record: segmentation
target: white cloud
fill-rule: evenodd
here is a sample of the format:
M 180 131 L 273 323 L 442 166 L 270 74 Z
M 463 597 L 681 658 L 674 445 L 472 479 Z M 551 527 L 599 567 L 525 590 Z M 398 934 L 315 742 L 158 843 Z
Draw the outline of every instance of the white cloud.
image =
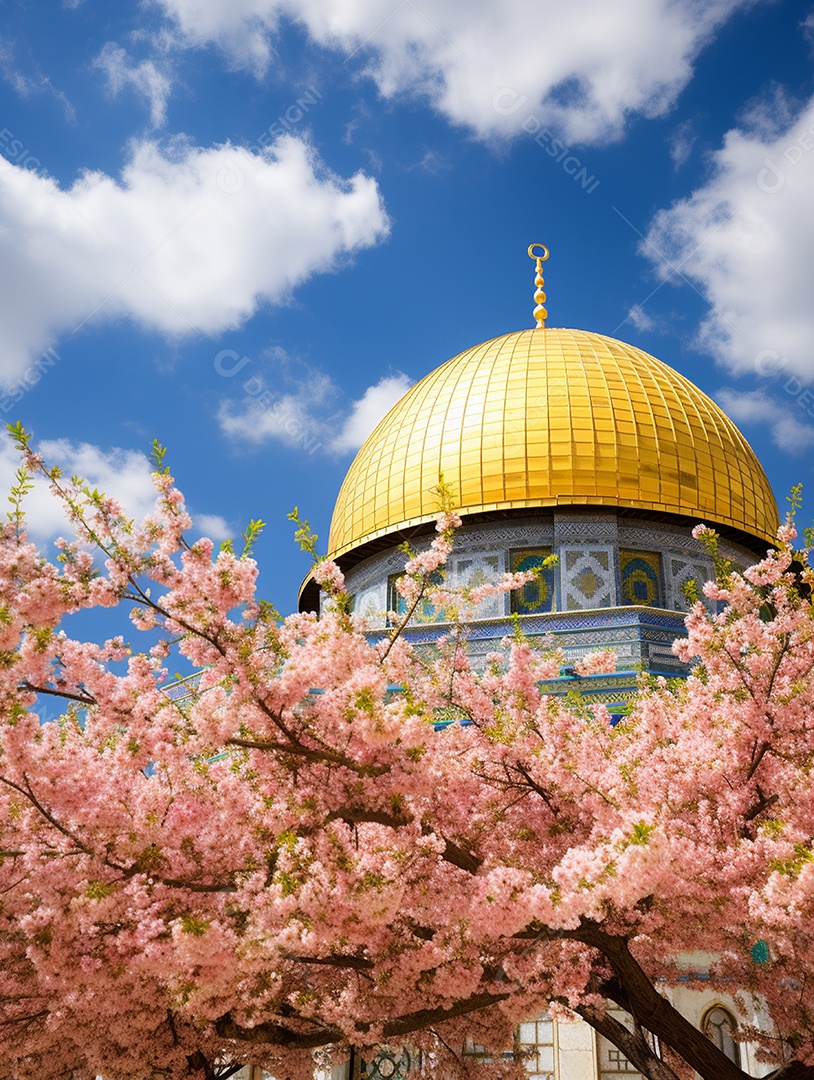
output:
M 353 403 L 349 414 L 341 430 L 334 440 L 332 445 L 337 452 L 354 451 L 358 449 L 380 421 L 412 385 L 412 380 L 402 373 L 385 377 L 376 384 L 367 388 L 362 397 Z
M 234 537 L 236 531 L 232 530 L 221 515 L 205 513 L 197 513 L 190 511 L 193 521 L 192 536 L 206 536 L 217 544 Z
M 228 144 L 204 149 L 179 141 L 164 150 L 151 140 L 136 143 L 119 181 L 101 172 L 87 172 L 65 191 L 51 180 L 0 160 L 0 235 L 8 272 L 0 298 L 4 343 L 0 365 L 0 384 L 9 387 L 25 372 L 33 358 L 64 334 L 77 332 L 87 322 L 124 317 L 168 335 L 213 334 L 241 325 L 263 302 L 285 302 L 295 286 L 317 272 L 331 271 L 350 254 L 380 241 L 387 234 L 388 222 L 376 182 L 360 173 L 345 181 L 329 172 L 304 142 L 288 135 L 258 155 Z
M 627 317 L 626 321 L 630 321 L 636 329 L 645 332 L 655 329 L 655 320 L 645 312 L 643 308 L 638 304 L 634 304 L 629 311 Z
M 800 24 L 805 38 L 811 46 L 814 46 L 814 12 L 810 12 Z
M 675 169 L 679 169 L 689 160 L 697 139 L 693 126 L 692 120 L 685 120 L 672 132 L 669 142 L 670 155 Z
M 50 78 L 34 64 L 32 74 L 25 73 L 15 60 L 14 51 L 9 42 L 0 40 L 0 78 L 7 82 L 21 98 L 26 99 L 41 94 L 48 94 L 54 97 L 61 105 L 67 120 L 72 123 L 76 120 L 75 110 L 65 93 L 54 86 Z
M 217 44 L 233 63 L 260 74 L 269 67 L 277 22 L 284 17 L 301 23 L 316 43 L 358 57 L 385 97 L 405 92 L 424 96 L 451 121 L 474 130 L 479 137 L 504 139 L 522 135 L 523 125 L 554 128 L 570 142 L 604 142 L 621 134 L 629 114 L 663 115 L 690 78 L 695 57 L 725 19 L 756 0 L 572 0 L 567 5 L 559 0 L 468 0 L 401 0 L 229 0 L 153 0 L 173 21 L 181 40 L 190 45 Z
M 113 42 L 107 42 L 94 61 L 94 65 L 105 74 L 110 91 L 116 97 L 127 88 L 146 98 L 150 107 L 151 123 L 153 127 L 159 127 L 164 124 L 166 117 L 166 107 L 171 89 L 171 80 L 168 75 L 162 72 L 152 60 L 145 60 L 138 63 L 133 62 L 126 50 Z
M 337 389 L 329 376 L 312 370 L 307 378 L 295 386 L 292 392 L 281 393 L 270 388 L 263 377 L 253 375 L 242 384 L 243 397 L 240 401 L 222 400 L 218 413 L 218 419 L 222 432 L 232 440 L 258 446 L 275 439 L 290 447 L 298 447 L 312 453 L 325 448 L 331 437 L 331 427 L 324 408 L 335 401 Z
M 326 374 L 313 371 L 289 392 L 281 393 L 270 388 L 263 377 L 252 376 L 242 384 L 242 400 L 222 400 L 218 413 L 218 419 L 222 432 L 230 439 L 255 446 L 274 440 L 312 454 L 316 452 L 343 454 L 357 450 L 381 419 L 412 385 L 411 379 L 401 373 L 383 377 L 378 383 L 367 388 L 361 397 L 344 410 L 336 410 L 336 403 L 341 391 Z
M 780 448 L 792 454 L 801 454 L 814 443 L 814 426 L 803 422 L 791 412 L 791 401 L 784 403 L 768 396 L 761 390 L 742 392 L 724 388 L 716 394 L 717 401 L 728 415 L 738 424 L 769 427 L 774 443 Z M 793 379 L 786 382 L 795 384 L 795 394 L 791 396 L 805 411 L 800 414 L 814 416 L 814 412 L 807 403 L 807 398 L 800 395 L 801 385 Z
M 787 118 L 789 103 L 779 109 L 755 108 L 750 113 L 751 127 L 729 131 L 714 158 L 711 178 L 690 196 L 657 213 L 642 250 L 657 266 L 662 277 L 681 283 L 676 269 L 702 291 L 713 307 L 700 326 L 700 344 L 734 371 L 764 374 L 787 368 L 805 379 L 814 379 L 814 305 L 811 300 L 811 282 L 814 277 L 814 116 L 814 98 L 781 131 L 769 129 L 770 112 Z
M 273 52 L 272 41 L 278 22 L 282 5 L 274 0 L 229 0 L 228 4 L 220 0 L 153 0 L 155 6 L 162 8 L 176 24 L 185 44 L 194 45 L 217 44 L 235 66 L 251 70 L 259 77 L 267 70 Z
M 120 501 L 127 516 L 140 520 L 155 507 L 156 491 L 151 480 L 153 464 L 142 452 L 114 447 L 107 449 L 88 443 L 77 443 L 64 439 L 38 441 L 35 447 L 48 466 L 58 465 L 66 478 L 81 476 L 89 485 Z M 24 505 L 29 536 L 41 544 L 51 541 L 59 535 L 73 535 L 73 527 L 66 519 L 60 501 L 51 494 L 44 478 L 32 477 L 35 487 L 25 498 Z M 9 492 L 14 485 L 20 457 L 9 438 L 0 441 L 0 491 Z M 224 519 L 218 515 L 204 514 L 198 516 L 190 509 L 194 522 L 193 535 L 207 535 L 218 543 L 232 535 Z

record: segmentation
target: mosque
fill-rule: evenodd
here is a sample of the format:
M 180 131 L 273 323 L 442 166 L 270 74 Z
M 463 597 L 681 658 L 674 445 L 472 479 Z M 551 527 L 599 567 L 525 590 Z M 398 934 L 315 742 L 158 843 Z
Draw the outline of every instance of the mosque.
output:
M 542 263 L 549 257 L 546 247 L 533 243 L 528 254 L 536 261 L 534 328 L 512 332 L 465 350 L 428 374 L 393 407 L 361 447 L 344 480 L 333 513 L 328 549 L 343 571 L 356 611 L 366 616 L 372 637 L 382 633 L 403 604 L 393 585 L 404 565 L 403 541 L 420 550 L 434 537 L 439 474 L 452 489 L 455 508 L 462 517 L 446 577 L 453 587 L 473 586 L 521 569 L 539 568 L 540 576 L 520 590 L 494 595 L 469 614 L 467 648 L 474 659 L 495 650 L 516 621 L 531 642 L 552 635 L 569 662 L 545 688 L 553 694 L 577 689 L 590 700 L 621 707 L 643 672 L 673 676 L 687 673 L 670 648 L 684 629 L 688 581 L 700 586 L 714 575 L 711 560 L 690 531 L 699 521 L 713 526 L 721 535 L 721 554 L 738 566 L 748 566 L 774 542 L 779 510 L 762 466 L 739 430 L 713 401 L 674 369 L 638 348 L 595 332 L 547 327 Z M 600 1080 L 640 1076 L 618 1050 L 583 1023 L 561 1024 L 542 1016 L 518 1027 L 518 1048 L 531 1052 L 530 1080 Z M 733 1040 L 739 1017 L 731 997 L 709 994 L 697 978 L 670 995 L 675 1005 L 751 1075 L 762 1076 L 771 1069 L 755 1061 L 753 1045 Z M 407 1072 L 410 1060 L 384 1049 L 375 1061 L 356 1063 L 351 1080 L 390 1080 Z M 612 648 L 619 658 L 616 673 L 578 678 L 572 665 L 582 654 Z M 431 612 L 405 632 L 409 640 L 427 645 L 450 629 Z M 300 610 L 319 609 L 319 588 L 309 576 L 300 591 Z M 739 1021 L 765 1025 L 767 1018 L 757 1014 Z
M 509 630 L 515 614 L 530 641 L 552 634 L 570 660 L 601 647 L 615 649 L 621 671 L 580 680 L 579 691 L 611 706 L 629 696 L 641 671 L 673 676 L 685 673 L 670 646 L 683 632 L 687 582 L 700 586 L 714 574 L 710 559 L 690 530 L 700 521 L 715 527 L 721 536 L 721 553 L 736 565 L 749 565 L 773 543 L 778 525 L 778 507 L 760 462 L 738 429 L 711 399 L 675 370 L 638 348 L 596 333 L 547 327 L 541 263 L 549 256 L 543 245 L 530 245 L 537 263 L 535 325 L 469 348 L 426 375 L 390 410 L 360 449 L 343 482 L 333 513 L 327 552 L 341 567 L 357 613 L 365 615 L 372 633 L 386 629 L 388 613 L 402 610 L 393 584 L 404 566 L 403 541 L 419 549 L 431 540 L 439 507 L 436 489 L 442 474 L 464 523 L 456 537 L 447 580 L 454 587 L 472 586 L 517 570 L 539 568 L 552 553 L 558 562 L 521 590 L 488 598 L 472 614 L 468 648 L 474 658 L 492 651 Z M 447 630 L 425 619 L 406 632 L 413 641 L 430 642 Z M 300 593 L 301 611 L 319 607 L 318 586 L 309 576 Z M 566 670 L 551 692 L 572 688 L 574 676 Z

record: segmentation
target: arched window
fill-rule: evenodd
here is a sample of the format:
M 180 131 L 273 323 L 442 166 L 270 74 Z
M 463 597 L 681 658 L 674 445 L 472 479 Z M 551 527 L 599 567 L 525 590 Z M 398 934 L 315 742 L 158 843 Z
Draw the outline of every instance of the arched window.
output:
M 726 1057 L 740 1067 L 740 1053 L 739 1046 L 734 1037 L 737 1027 L 736 1019 L 723 1006 L 716 1005 L 705 1014 L 702 1025 L 702 1030 Z

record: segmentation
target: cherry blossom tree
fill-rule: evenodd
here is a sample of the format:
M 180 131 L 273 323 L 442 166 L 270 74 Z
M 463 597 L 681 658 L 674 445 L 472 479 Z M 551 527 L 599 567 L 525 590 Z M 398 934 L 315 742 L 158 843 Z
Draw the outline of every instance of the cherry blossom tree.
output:
M 538 653 L 518 634 L 478 672 L 469 665 L 462 622 L 429 658 L 406 643 L 402 623 L 371 645 L 332 562 L 317 562 L 314 574 L 330 598 L 326 612 L 281 617 L 257 597 L 252 522 L 243 553 L 183 539 L 191 520 L 157 449 L 155 512 L 140 524 L 127 521 L 116 501 L 44 465 L 20 427 L 14 430 L 24 461 L 0 545 L 0 1078 L 226 1078 L 244 1064 L 263 1064 L 275 1077 L 305 1080 L 321 1064 L 386 1044 L 420 1049 L 425 1066 L 445 1076 L 523 1077 L 526 1064 L 510 1055 L 515 1024 L 548 1010 L 561 1018 L 581 1018 L 616 1045 L 649 1080 L 674 1080 L 698 1073 L 706 1080 L 741 1080 L 746 1075 L 671 1006 L 667 994 L 688 971 L 677 959 L 703 951 L 709 958 L 707 985 L 768 1007 L 772 1030 L 741 1029 L 775 1065 L 777 1080 L 814 1078 L 814 630 L 808 562 L 790 519 L 764 560 L 740 574 L 718 559 L 718 580 L 704 589 L 722 613 L 695 602 L 678 652 L 695 666 L 686 682 L 644 681 L 624 720 L 614 725 L 606 710 L 544 696 L 538 684 L 558 671 L 559 659 Z M 25 537 L 24 494 L 35 473 L 45 473 L 77 531 L 49 561 Z M 435 595 L 431 582 L 449 555 L 458 518 L 447 508 L 430 549 L 409 559 L 401 587 L 410 614 Z M 80 612 L 119 608 L 127 619 L 122 634 L 99 643 L 67 632 Z M 167 691 L 170 672 L 182 662 L 199 671 L 183 695 Z M 767 963 L 752 959 L 757 941 L 768 943 Z M 315 549 L 308 526 L 300 522 L 300 540 Z M 609 1002 L 634 1018 L 629 1031 Z M 716 552 L 713 532 L 696 532 Z M 488 1056 L 463 1053 L 472 1043 Z

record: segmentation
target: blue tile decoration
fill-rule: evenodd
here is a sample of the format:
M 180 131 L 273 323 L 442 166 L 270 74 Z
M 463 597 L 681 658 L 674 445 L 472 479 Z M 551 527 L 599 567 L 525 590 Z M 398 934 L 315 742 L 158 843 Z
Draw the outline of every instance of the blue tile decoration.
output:
M 538 572 L 538 576 L 522 588 L 511 593 L 511 608 L 513 612 L 525 615 L 551 611 L 555 606 L 556 572 L 553 567 L 543 568 L 543 562 L 553 554 L 550 546 L 515 550 L 510 553 L 510 565 L 512 573 L 534 570 Z
M 624 604 L 658 607 L 662 605 L 661 588 L 661 558 L 657 552 L 634 551 L 621 549 L 619 553 L 622 594 L 621 599 Z

